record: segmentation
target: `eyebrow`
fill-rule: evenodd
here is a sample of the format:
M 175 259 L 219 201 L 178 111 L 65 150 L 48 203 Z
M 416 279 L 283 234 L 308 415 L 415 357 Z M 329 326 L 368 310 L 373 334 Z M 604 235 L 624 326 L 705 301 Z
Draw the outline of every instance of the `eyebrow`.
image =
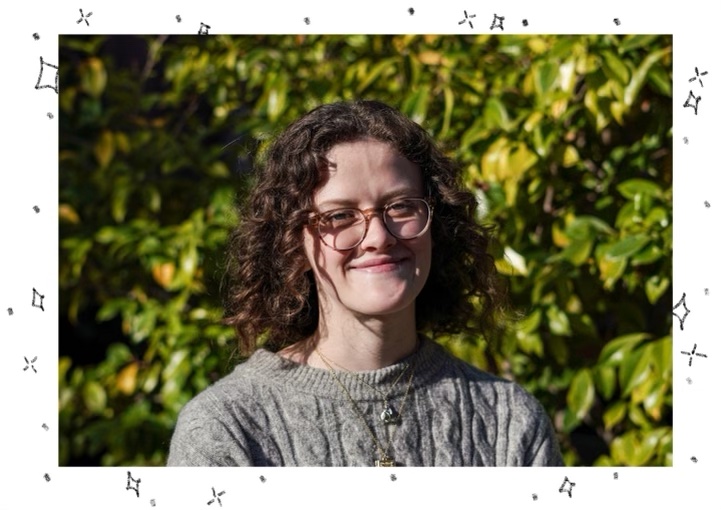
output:
M 381 207 L 391 201 L 402 197 L 405 198 L 423 198 L 423 193 L 411 188 L 403 188 L 383 194 L 380 199 Z M 319 204 L 318 207 L 357 207 L 357 201 L 350 199 L 339 199 L 334 199 L 326 200 Z

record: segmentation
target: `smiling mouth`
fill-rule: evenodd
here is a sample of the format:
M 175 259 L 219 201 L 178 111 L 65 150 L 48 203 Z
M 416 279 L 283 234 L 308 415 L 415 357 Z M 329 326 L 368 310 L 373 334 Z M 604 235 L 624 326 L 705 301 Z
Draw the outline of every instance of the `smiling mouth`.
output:
M 352 269 L 357 270 L 368 273 L 384 273 L 394 271 L 400 268 L 408 259 L 406 258 L 395 260 L 390 260 L 376 263 L 369 265 L 352 267 Z

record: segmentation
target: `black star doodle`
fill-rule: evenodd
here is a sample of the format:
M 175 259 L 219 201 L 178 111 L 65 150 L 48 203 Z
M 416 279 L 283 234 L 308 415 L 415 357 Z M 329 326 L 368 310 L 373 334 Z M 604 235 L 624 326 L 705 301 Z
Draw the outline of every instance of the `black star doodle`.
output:
M 414 15 L 415 11 L 412 7 L 408 9 L 408 11 L 411 16 Z
M 91 16 L 92 16 L 92 12 L 89 12 L 86 17 L 86 14 L 85 16 L 82 9 L 79 9 L 81 16 L 81 17 L 77 22 L 77 24 L 82 23 L 80 22 L 85 21 L 86 25 L 89 26 L 89 23 L 87 19 L 88 18 Z
M 35 356 L 32 360 L 28 361 L 27 357 L 24 357 L 26 364 L 26 365 L 23 369 L 23 371 L 27 371 L 30 367 L 36 374 L 37 372 L 33 364 L 37 361 L 37 356 Z
M 44 295 L 39 294 L 35 288 L 33 288 L 33 293 L 32 306 L 35 307 L 40 308 L 43 312 L 44 310 L 43 303 Z M 36 297 L 39 297 L 39 304 L 36 304 Z
M 222 491 L 216 495 L 216 492 L 214 488 L 212 488 L 213 495 L 213 499 L 206 504 L 211 505 L 217 498 L 218 503 L 222 508 L 222 503 L 220 499 L 221 495 L 225 494 L 225 491 Z
M 500 16 L 499 16 L 494 13 L 494 18 L 490 28 L 492 30 L 495 28 L 499 28 L 504 31 L 503 22 L 505 18 L 506 17 Z
M 40 65 L 41 63 L 40 71 L 37 82 L 35 86 L 36 89 L 49 88 L 53 89 L 58 94 L 58 66 L 53 65 L 44 61 L 43 57 L 41 55 L 40 60 Z M 46 66 L 55 69 L 54 85 L 47 85 L 49 84 L 40 85 L 43 76 L 43 72 Z
M 674 305 L 673 310 L 674 310 L 673 315 L 680 319 L 680 327 L 683 332 L 684 321 L 685 323 L 686 318 L 690 312 L 686 305 L 685 297 L 687 296 L 683 293 L 682 297 L 679 302 Z M 683 316 L 680 316 L 674 311 L 681 306 L 683 306 L 684 312 Z
M 205 24 L 202 22 L 201 21 L 200 26 L 198 33 L 200 35 L 208 35 L 210 27 L 210 26 Z
M 572 489 L 576 484 L 568 479 L 568 477 L 565 477 L 564 481 L 559 489 L 559 492 L 567 492 L 569 496 L 569 498 L 572 497 Z M 568 488 L 566 488 L 567 483 L 568 484 Z
M 473 29 L 473 26 L 471 20 L 470 22 L 470 18 L 474 18 L 476 15 L 474 14 L 469 16 L 467 13 L 468 12 L 464 10 L 464 19 L 458 22 L 459 26 L 467 21 L 468 21 L 469 24 L 471 29 Z
M 126 490 L 133 490 L 136 492 L 136 496 L 139 497 L 139 484 L 141 483 L 141 479 L 140 478 L 136 480 L 131 476 L 131 472 L 127 470 L 127 481 Z M 135 483 L 135 487 L 131 486 L 131 481 Z
M 692 364 L 693 357 L 694 355 L 700 357 L 707 358 L 707 354 L 697 353 L 696 350 L 697 344 L 694 344 L 694 346 L 691 352 L 683 351 L 682 350 L 680 354 L 689 355 L 689 366 L 693 365 Z
M 696 76 L 689 79 L 689 82 L 692 82 L 698 79 L 703 88 L 703 84 L 701 79 L 700 76 L 704 76 L 708 74 L 708 71 L 707 71 L 700 73 L 699 72 L 697 67 L 695 67 L 695 72 Z
M 684 104 L 683 107 L 692 107 L 696 116 L 698 112 L 698 104 L 701 100 L 701 96 L 695 96 L 692 91 L 689 91 L 689 95 Z M 692 105 L 692 100 L 694 101 Z
M 617 26 L 620 25 L 620 19 L 616 18 L 613 20 L 614 22 Z
M 34 40 L 36 40 L 36 41 L 40 39 L 40 37 L 38 33 L 34 33 L 33 36 Z

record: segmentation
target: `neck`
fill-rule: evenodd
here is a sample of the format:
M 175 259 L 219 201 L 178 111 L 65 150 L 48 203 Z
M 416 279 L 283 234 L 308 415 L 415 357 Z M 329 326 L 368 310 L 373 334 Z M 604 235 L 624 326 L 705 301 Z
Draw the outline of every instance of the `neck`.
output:
M 334 369 L 342 368 L 353 372 L 375 370 L 391 365 L 414 352 L 417 346 L 417 336 L 414 311 L 412 306 L 409 311 L 387 317 L 366 317 L 343 321 L 321 321 L 318 328 L 313 336 L 281 354 L 295 361 L 318 368 L 327 369 L 327 365 L 318 354 L 318 349 L 326 359 L 335 364 Z

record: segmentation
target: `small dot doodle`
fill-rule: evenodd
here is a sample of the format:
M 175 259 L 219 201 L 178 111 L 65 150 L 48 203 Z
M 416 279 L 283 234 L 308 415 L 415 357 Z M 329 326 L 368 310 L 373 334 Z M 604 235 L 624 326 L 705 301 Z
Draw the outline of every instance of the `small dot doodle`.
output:
M 154 499 L 151 499 L 150 501 L 150 505 L 153 507 L 157 506 L 156 505 L 156 503 Z
M 9 308 L 7 309 L 8 315 L 12 316 L 13 314 L 14 313 L 12 308 Z
M 391 481 L 396 481 L 397 479 L 396 475 L 395 474 L 391 474 L 390 477 Z
M 689 142 L 689 141 L 688 137 L 683 137 L 684 144 L 688 144 Z
M 46 473 L 44 474 L 44 478 L 48 483 L 51 479 L 48 473 Z
M 686 380 L 689 385 L 693 383 L 692 379 L 689 377 L 687 377 Z
M 528 22 L 525 18 L 522 22 L 523 26 L 528 26 L 529 23 Z
M 201 22 L 200 25 L 200 27 L 198 33 L 200 35 L 208 35 L 210 27 L 211 26 L 204 24 L 206 23 Z
M 538 498 L 537 494 L 534 493 L 533 495 L 532 493 L 532 497 L 533 501 L 539 500 L 538 499 Z
M 705 295 L 709 295 L 709 290 L 707 287 L 705 290 L 704 288 Z
M 490 27 L 490 30 L 493 30 L 495 28 L 499 28 L 504 31 L 503 22 L 505 18 L 506 17 L 500 16 L 499 16 L 494 13 L 494 18 Z
M 34 40 L 36 40 L 36 41 L 40 39 L 40 37 L 38 33 L 34 33 L 33 36 Z
M 692 456 L 691 459 L 692 462 L 697 463 L 698 461 L 698 459 L 694 456 Z
M 47 424 L 43 423 L 42 426 L 43 429 L 47 431 L 49 430 L 49 428 Z
M 618 472 L 614 472 L 613 477 L 614 475 L 614 480 L 617 480 L 618 478 Z
M 470 18 L 474 18 L 476 16 L 475 14 L 469 15 L 466 13 L 468 12 L 464 10 L 464 19 L 458 22 L 459 26 L 467 21 L 468 21 L 470 28 L 473 29 L 473 26 L 471 21 Z
M 710 208 L 710 203 L 708 201 L 704 201 L 704 204 L 706 208 Z
M 40 211 L 39 207 L 36 205 L 37 206 L 33 206 L 33 210 L 37 213 L 41 212 Z
M 133 479 L 130 471 L 127 471 L 127 481 L 126 490 L 131 490 L 135 491 L 137 497 L 139 497 L 139 484 L 141 483 L 141 479 L 140 478 L 136 480 L 134 478 Z M 131 486 L 131 481 L 134 482 L 135 486 Z
M 415 11 L 412 7 L 408 9 L 408 11 L 411 16 L 414 15 Z
M 47 115 L 48 118 L 52 120 L 54 117 L 54 115 L 50 112 L 48 112 Z
M 265 483 L 266 482 L 266 478 L 265 477 L 261 475 L 259 478 L 261 482 Z
M 305 24 L 308 25 L 310 24 L 310 19 L 309 17 L 305 17 L 304 20 Z
M 180 15 L 176 15 L 176 19 L 179 24 L 182 20 Z
M 620 19 L 616 18 L 612 21 L 618 26 L 621 24 Z

